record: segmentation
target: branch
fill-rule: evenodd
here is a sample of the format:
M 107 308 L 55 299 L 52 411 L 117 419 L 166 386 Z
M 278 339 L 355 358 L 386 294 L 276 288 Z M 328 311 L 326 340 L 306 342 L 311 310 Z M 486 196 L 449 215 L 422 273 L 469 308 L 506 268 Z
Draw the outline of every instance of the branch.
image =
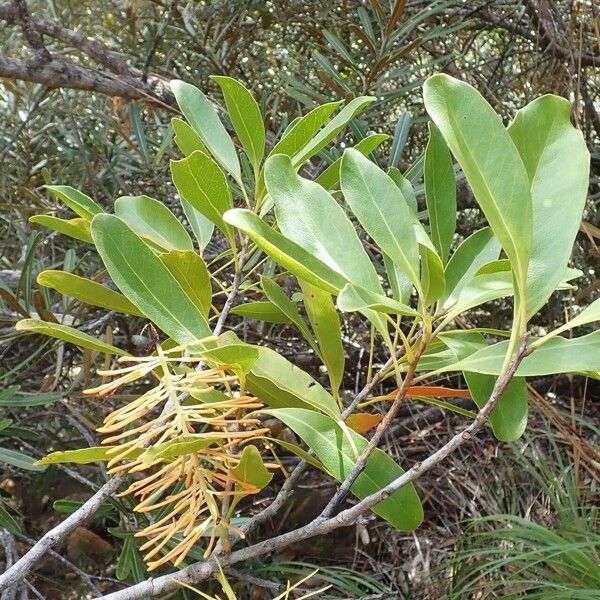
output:
M 176 573 L 177 581 L 173 574 L 149 579 L 132 587 L 103 596 L 100 600 L 137 600 L 147 596 L 163 595 L 178 590 L 179 582 L 194 584 L 212 577 L 221 567 L 228 567 L 271 552 L 280 550 L 292 544 L 354 524 L 358 518 L 377 504 L 440 463 L 482 429 L 527 353 L 527 345 L 528 333 L 522 338 L 520 348 L 505 372 L 499 377 L 487 402 L 470 425 L 454 436 L 441 448 L 422 462 L 415 465 L 401 476 L 379 491 L 367 497 L 352 507 L 330 518 L 319 517 L 306 526 L 261 542 L 220 557 L 218 563 L 213 559 L 193 564 Z
M 148 82 L 144 84 L 141 80 L 114 76 L 109 73 L 85 68 L 64 59 L 53 57 L 51 61 L 40 66 L 39 62 L 34 59 L 24 60 L 10 58 L 0 55 L 0 77 L 15 79 L 40 83 L 51 89 L 62 87 L 81 90 L 98 92 L 110 96 L 118 96 L 132 100 L 140 100 L 148 102 L 159 102 L 169 105 L 174 102 L 173 96 L 168 83 L 157 77 L 148 78 Z
M 38 560 L 51 548 L 67 536 L 98 510 L 105 500 L 109 498 L 118 488 L 125 478 L 124 474 L 113 478 L 99 489 L 88 501 L 53 529 L 48 532 L 20 559 L 0 576 L 0 591 L 7 589 L 21 581 L 29 572 Z

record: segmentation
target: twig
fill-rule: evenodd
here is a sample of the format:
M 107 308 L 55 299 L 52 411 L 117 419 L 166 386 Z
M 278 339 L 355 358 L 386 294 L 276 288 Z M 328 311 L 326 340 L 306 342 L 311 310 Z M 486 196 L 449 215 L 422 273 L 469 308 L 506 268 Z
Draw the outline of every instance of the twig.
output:
M 89 500 L 52 530 L 48 532 L 20 559 L 0 576 L 0 591 L 15 585 L 25 577 L 36 563 L 39 558 L 78 527 L 83 522 L 95 513 L 104 502 L 108 498 L 114 493 L 125 479 L 125 475 L 121 474 L 113 478 L 99 489 Z
M 173 12 L 177 4 L 177 0 L 172 0 L 168 8 L 165 9 L 155 35 L 152 40 L 151 44 L 146 55 L 142 69 L 142 80 L 145 84 L 147 80 L 148 74 L 152 60 L 159 45 L 166 31 Z
M 522 338 L 520 348 L 506 370 L 497 380 L 487 402 L 470 425 L 454 436 L 441 448 L 420 463 L 416 464 L 401 476 L 377 492 L 367 497 L 352 507 L 345 510 L 330 518 L 319 517 L 307 525 L 287 533 L 268 539 L 219 558 L 219 563 L 212 559 L 193 564 L 177 573 L 177 580 L 185 583 L 194 584 L 212 577 L 222 567 L 227 567 L 271 552 L 280 550 L 290 545 L 318 535 L 324 535 L 336 529 L 354 524 L 359 517 L 373 507 L 441 462 L 465 443 L 471 440 L 475 434 L 483 428 L 495 406 L 513 377 L 522 360 L 527 355 L 527 334 Z M 137 600 L 147 596 L 163 595 L 177 589 L 177 583 L 171 574 L 156 578 L 151 578 L 130 588 L 103 596 L 101 600 Z

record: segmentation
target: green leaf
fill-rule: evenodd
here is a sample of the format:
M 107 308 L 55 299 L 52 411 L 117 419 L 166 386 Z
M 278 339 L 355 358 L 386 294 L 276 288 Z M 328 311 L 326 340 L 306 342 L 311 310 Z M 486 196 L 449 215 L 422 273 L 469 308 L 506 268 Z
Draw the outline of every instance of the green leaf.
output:
M 56 338 L 81 347 L 95 350 L 99 352 L 117 355 L 120 356 L 129 354 L 125 351 L 102 341 L 72 327 L 67 326 L 35 319 L 24 319 L 16 323 L 15 327 L 17 331 L 21 331 L 40 334 Z
M 0 526 L 8 530 L 11 534 L 17 535 L 21 533 L 21 528 L 19 524 L 6 508 L 4 503 L 0 501 Z
M 315 108 L 295 122 L 284 134 L 279 142 L 274 146 L 269 155 L 284 154 L 291 157 L 298 153 L 313 137 L 326 120 L 343 102 L 337 101 L 324 104 Z
M 410 180 L 403 176 L 399 169 L 395 167 L 391 167 L 388 171 L 388 175 L 394 182 L 400 190 L 413 215 L 417 215 L 418 209 L 418 204 L 414 189 Z
M 91 305 L 135 316 L 143 316 L 142 312 L 123 295 L 99 283 L 64 271 L 48 270 L 40 273 L 37 278 L 38 284 L 54 289 L 65 296 L 69 296 Z
M 6 388 L 0 392 L 0 406 L 17 407 L 15 408 L 38 406 L 45 405 L 56 401 L 62 398 L 61 393 L 37 393 L 31 394 L 19 393 L 20 385 L 14 385 Z
M 327 369 L 331 389 L 335 398 L 339 397 L 339 389 L 343 379 L 345 362 L 345 353 L 342 340 L 341 324 L 330 294 L 307 282 L 300 280 L 306 312 L 316 337 L 320 351 L 320 356 Z
M 543 343 L 549 339 L 558 335 L 568 330 L 597 321 L 600 321 L 600 298 L 593 302 L 580 313 L 572 319 L 563 325 L 549 333 L 540 340 Z
M 184 156 L 188 156 L 195 151 L 200 151 L 206 154 L 210 154 L 200 137 L 187 122 L 177 117 L 176 117 L 171 120 L 171 124 L 174 132 L 174 141 Z
M 520 438 L 526 429 L 528 413 L 528 393 L 525 377 L 515 377 L 510 382 L 501 396 L 489 419 L 492 428 L 495 436 L 499 441 L 512 442 Z M 464 372 L 464 376 L 473 399 L 480 409 L 486 404 L 490 397 L 496 381 L 494 376 L 468 372 Z
M 377 274 L 357 235 L 354 227 L 342 209 L 329 193 L 316 183 L 297 176 L 289 157 L 277 155 L 268 159 L 265 166 L 265 177 L 267 188 L 275 204 L 276 218 L 282 234 L 349 281 L 370 290 L 378 292 L 382 291 Z
M 443 296 L 445 289 L 445 276 L 443 263 L 436 251 L 427 246 L 420 245 L 421 255 L 421 286 L 423 294 L 423 302 L 426 307 L 431 305 Z
M 246 381 L 248 389 L 263 402 L 275 408 L 287 408 L 292 407 L 303 408 L 313 411 L 320 411 L 338 421 L 341 417 L 337 403 L 331 395 L 315 380 L 308 374 L 297 367 L 273 350 L 265 347 L 256 347 L 259 353 L 259 358 L 252 366 L 247 376 Z
M 525 377 L 514 377 L 498 400 L 496 405 L 489 418 L 489 422 L 496 438 L 505 442 L 511 442 L 519 439 L 526 429 L 528 414 L 528 393 Z M 457 359 L 467 358 L 477 346 L 484 348 L 486 344 L 483 335 L 471 331 L 465 333 L 457 332 L 452 335 L 443 335 L 443 342 L 454 352 Z M 496 382 L 496 376 L 476 373 L 466 371 L 463 374 L 472 397 L 477 406 L 481 409 L 489 399 Z
M 292 161 L 295 168 L 299 167 L 307 160 L 316 154 L 338 135 L 354 117 L 365 109 L 370 104 L 377 99 L 371 96 L 360 96 L 352 100 L 326 125 L 303 147 L 293 156 Z
M 518 111 L 508 130 L 525 166 L 531 187 L 533 210 L 533 221 L 531 255 L 527 279 L 527 313 L 530 318 L 544 305 L 561 280 L 562 275 L 567 265 L 582 217 L 588 188 L 590 156 L 582 133 L 571 124 L 571 105 L 569 101 L 558 96 L 546 95 L 537 99 Z
M 200 354 L 209 362 L 220 366 L 231 367 L 245 374 L 255 365 L 260 356 L 259 347 L 241 342 L 231 342 L 229 334 L 225 334 L 218 338 L 218 347 L 200 351 Z
M 513 284 L 513 278 L 510 272 L 505 271 L 501 271 L 496 273 L 489 273 L 478 275 L 472 279 L 470 283 L 463 288 L 456 300 L 455 304 L 447 306 L 448 312 L 445 319 L 449 321 L 467 310 L 481 305 L 492 300 L 512 295 L 514 293 Z
M 315 412 L 299 408 L 289 408 L 267 411 L 288 425 L 312 449 L 328 471 L 339 481 L 343 481 L 353 468 L 356 460 L 353 448 L 348 440 L 347 436 L 338 423 L 326 416 Z M 423 508 L 413 484 L 409 484 L 396 492 L 388 499 L 376 505 L 372 510 L 401 531 L 410 531 L 419 526 L 423 519 Z M 369 459 L 365 469 L 350 489 L 360 500 L 381 489 L 403 474 L 403 469 L 398 465 L 383 451 L 376 449 Z M 366 439 L 348 429 L 356 448 L 359 453 L 368 445 Z
M 352 149 L 347 149 L 343 156 L 341 170 L 341 188 L 347 203 L 366 231 L 378 245 L 409 278 L 416 286 L 420 287 L 419 274 L 419 254 L 412 216 L 400 190 L 389 176 L 363 155 Z M 373 291 L 379 291 L 350 278 L 352 282 Z M 331 237 L 334 224 L 327 221 L 323 223 L 329 228 Z
M 192 250 L 193 246 L 189 235 L 176 217 L 164 204 L 150 197 L 142 195 L 143 196 L 125 196 L 117 199 L 114 206 L 115 214 L 128 224 L 133 231 L 142 238 L 149 240 L 164 250 Z
M 45 466 L 37 465 L 35 459 L 27 455 L 17 451 L 6 448 L 0 447 L 0 463 L 5 463 L 24 470 L 33 471 L 43 471 L 47 468 Z
M 528 356 L 524 358 L 517 372 L 518 376 L 528 377 L 532 376 L 551 375 L 560 373 L 595 372 L 600 371 L 600 330 L 584 336 L 571 339 L 556 337 L 549 339 Z M 443 369 L 445 371 L 453 371 L 462 370 L 494 375 L 499 375 L 508 347 L 508 340 L 484 348 L 464 359 Z
M 237 315 L 270 323 L 291 323 L 290 318 L 276 305 L 269 301 L 262 301 L 258 302 L 251 302 L 236 306 L 230 312 Z
M 331 293 L 336 293 L 348 282 L 345 278 L 299 245 L 271 228 L 261 219 L 249 210 L 243 209 L 234 209 L 228 211 L 224 216 L 225 220 L 246 233 L 265 253 L 282 266 L 298 277 L 314 284 Z
M 104 212 L 102 207 L 100 206 L 89 197 L 78 190 L 69 186 L 44 186 L 47 190 L 82 218 L 89 221 L 97 214 Z
M 35 462 L 40 465 L 69 463 L 80 464 L 85 464 L 97 462 L 108 461 L 111 459 L 110 451 L 118 447 L 114 446 L 101 446 L 99 447 L 91 447 L 73 450 L 52 452 Z M 140 449 L 139 453 L 133 452 L 127 457 L 131 458 L 135 458 L 144 451 Z
M 231 473 L 239 480 L 243 482 L 251 485 L 260 490 L 270 483 L 273 477 L 272 473 L 266 469 L 259 451 L 253 444 L 244 446 L 238 465 L 231 469 Z M 237 485 L 235 487 L 242 487 Z
M 426 108 L 461 167 L 472 190 L 494 232 L 511 262 L 522 300 L 527 296 L 525 291 L 532 233 L 532 206 L 529 182 L 523 163 L 515 146 L 503 125 L 501 119 L 481 95 L 469 85 L 443 74 L 431 76 L 424 84 L 424 99 Z
M 191 249 L 184 251 L 172 251 L 160 254 L 159 258 L 177 281 L 183 290 L 192 301 L 200 310 L 207 320 L 212 301 L 212 290 L 209 273 L 206 265 L 203 259 Z
M 253 166 L 256 173 L 259 171 L 265 148 L 265 131 L 262 117 L 259 106 L 249 91 L 239 82 L 233 78 L 222 76 L 210 76 L 219 85 L 223 93 L 230 118 L 241 143 Z
M 327 190 L 332 188 L 338 184 L 340 180 L 340 171 L 342 158 L 339 158 L 322 171 L 314 181 Z M 378 147 L 390 137 L 385 134 L 372 134 L 359 141 L 354 147 L 355 150 L 366 156 L 372 153 Z
M 470 282 L 481 267 L 486 264 L 497 259 L 501 249 L 499 242 L 489 227 L 484 227 L 471 235 L 462 242 L 451 257 L 445 269 L 446 291 L 443 297 L 443 307 L 452 304 L 458 297 L 462 289 Z
M 378 294 L 348 283 L 340 293 L 337 299 L 337 305 L 340 310 L 344 312 L 350 312 L 361 311 L 368 309 L 387 314 L 392 314 L 412 316 L 417 316 L 418 312 L 406 305 L 390 298 L 382 294 Z
M 217 164 L 207 155 L 201 152 L 194 152 L 189 157 L 176 161 L 171 161 L 171 170 L 173 182 L 182 198 L 219 228 L 233 245 L 234 242 L 231 228 L 223 219 L 223 214 L 233 206 L 230 189 L 225 176 Z
M 125 580 L 132 576 L 135 582 L 140 582 L 144 580 L 145 576 L 145 568 L 144 563 L 137 546 L 136 538 L 131 535 L 124 539 L 122 550 L 119 556 L 115 573 L 116 577 L 121 581 Z
M 198 242 L 201 255 L 211 240 L 214 232 L 214 224 L 188 202 L 180 196 L 180 203 L 186 218 Z
M 318 353 L 318 347 L 315 343 L 314 335 L 312 334 L 303 318 L 298 312 L 297 305 L 291 300 L 287 296 L 281 287 L 273 280 L 261 275 L 261 286 L 265 294 L 270 301 L 279 308 L 289 321 L 294 323 L 300 332 L 316 353 Z
M 113 215 L 103 214 L 95 217 L 92 223 L 92 235 L 98 251 L 112 279 L 123 294 L 163 331 L 178 343 L 190 342 L 211 335 L 207 322 L 199 308 L 195 305 L 160 259 L 127 225 L 124 221 Z
M 214 437 L 208 437 L 201 434 L 195 435 L 183 436 L 164 443 L 155 445 L 142 452 L 140 457 L 146 467 L 157 464 L 161 462 L 168 462 L 180 456 L 196 452 L 218 442 L 218 439 Z
M 48 215 L 35 215 L 30 217 L 29 221 L 43 226 L 56 231 L 62 234 L 87 243 L 92 243 L 92 238 L 90 232 L 90 226 L 89 221 L 79 218 L 67 220 Z
M 453 238 L 456 225 L 456 185 L 452 159 L 447 146 L 439 130 L 434 124 L 429 123 L 429 140 L 426 148 L 424 170 L 424 181 L 426 200 L 432 241 L 443 263 L 447 260 Z
M 192 85 L 179 80 L 172 80 L 171 87 L 178 105 L 188 122 L 220 165 L 238 181 L 241 181 L 241 173 L 239 161 L 233 143 L 211 102 L 199 89 Z
M 80 508 L 86 502 L 67 499 L 61 499 L 53 502 L 52 507 L 54 511 L 65 514 L 71 514 Z M 115 506 L 107 502 L 101 505 L 98 510 L 95 511 L 93 517 L 95 520 L 104 518 L 115 515 Z

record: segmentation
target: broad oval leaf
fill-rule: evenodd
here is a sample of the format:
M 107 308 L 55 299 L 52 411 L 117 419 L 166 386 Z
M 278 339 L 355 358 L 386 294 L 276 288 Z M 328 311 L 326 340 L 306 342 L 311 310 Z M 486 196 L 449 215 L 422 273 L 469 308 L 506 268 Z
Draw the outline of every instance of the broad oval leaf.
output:
M 338 421 L 341 417 L 337 402 L 322 386 L 307 373 L 294 365 L 275 351 L 265 347 L 256 347 L 259 353 L 258 359 L 252 366 L 246 378 L 246 383 L 249 390 L 264 403 L 275 408 L 304 408 L 311 412 L 319 411 Z
M 460 244 L 447 263 L 445 271 L 446 289 L 442 304 L 446 306 L 454 302 L 462 290 L 473 278 L 482 266 L 499 258 L 501 247 L 490 227 L 484 227 L 471 235 Z
M 259 171 L 265 148 L 265 131 L 262 117 L 259 106 L 249 91 L 239 82 L 231 77 L 221 76 L 214 76 L 210 78 L 217 82 L 223 93 L 230 118 L 241 143 L 253 166 L 256 173 Z
M 100 206 L 87 195 L 72 187 L 59 185 L 60 186 L 45 186 L 46 189 L 82 218 L 89 221 L 97 214 L 104 212 L 102 207 Z
M 123 294 L 163 331 L 178 343 L 187 343 L 210 335 L 210 330 L 203 314 L 181 287 L 177 280 L 154 252 L 118 217 L 106 214 L 96 215 L 92 222 L 92 235 L 98 251 L 112 279 Z
M 456 201 L 456 186 L 453 165 L 449 150 L 439 130 L 434 124 L 429 123 L 429 140 L 425 151 L 424 178 L 425 194 L 432 241 L 443 263 L 446 262 L 455 231 L 457 206 Z
M 382 289 L 374 267 L 359 240 L 354 227 L 339 205 L 326 190 L 314 182 L 304 179 L 297 175 L 289 157 L 282 155 L 269 157 L 265 166 L 265 178 L 268 191 L 274 202 L 277 221 L 283 235 L 303 248 L 309 253 L 349 281 L 370 290 L 382 293 Z
M 88 220 L 82 218 L 78 218 L 67 220 L 49 215 L 35 215 L 30 217 L 29 221 L 43 226 L 56 231 L 62 234 L 87 243 L 93 243 L 90 231 L 90 224 Z
M 129 225 L 133 231 L 141 237 L 149 240 L 163 250 L 193 250 L 192 242 L 186 230 L 172 212 L 162 203 L 157 200 L 144 195 L 139 196 L 124 196 L 117 199 L 114 206 L 115 214 Z
M 600 371 L 600 330 L 584 336 L 570 339 L 559 337 L 550 338 L 529 355 L 524 358 L 517 371 L 517 375 L 525 377 L 563 373 L 596 372 Z M 479 350 L 465 359 L 442 369 L 446 371 L 452 371 L 463 370 L 495 375 L 500 373 L 508 347 L 508 341 L 504 341 Z
M 339 481 L 343 481 L 352 470 L 356 460 L 353 448 L 348 440 L 347 435 L 336 421 L 325 415 L 299 408 L 289 408 L 268 411 L 287 425 L 312 449 L 328 471 Z M 423 519 L 423 509 L 414 485 L 408 484 L 396 492 L 386 500 L 376 505 L 372 510 L 401 531 L 411 531 L 420 525 Z M 403 469 L 382 450 L 376 449 L 370 457 L 364 470 L 350 489 L 358 498 L 362 499 L 386 486 L 404 473 Z M 356 450 L 360 453 L 367 445 L 366 439 L 350 430 L 346 430 L 352 437 Z
M 36 279 L 40 285 L 54 289 L 63 295 L 70 296 L 90 305 L 142 317 L 143 313 L 124 296 L 118 292 L 96 282 L 64 271 L 48 270 L 40 273 Z
M 206 154 L 209 154 L 209 150 L 207 149 L 199 135 L 195 131 L 187 122 L 182 119 L 176 117 L 171 120 L 171 124 L 174 132 L 174 141 L 184 156 L 188 156 L 195 151 L 201 151 Z
M 367 158 L 354 149 L 347 149 L 343 155 L 341 169 L 341 188 L 347 203 L 365 230 L 386 254 L 411 280 L 415 285 L 420 286 L 419 275 L 419 254 L 412 216 L 400 190 L 389 176 Z
M 331 293 L 337 293 L 348 281 L 344 277 L 296 243 L 292 241 L 270 227 L 261 219 L 249 210 L 243 209 L 231 209 L 224 216 L 225 221 L 244 231 L 254 242 L 258 247 L 279 264 L 298 277 L 310 282 Z
M 212 290 L 209 272 L 203 259 L 195 252 L 191 250 L 184 251 L 172 251 L 160 254 L 159 257 L 180 285 L 183 290 L 200 310 L 206 319 L 209 313 L 212 301 Z
M 234 144 L 220 120 L 217 113 L 210 100 L 195 86 L 179 80 L 172 80 L 171 87 L 178 105 L 188 122 L 214 157 L 237 181 L 241 181 L 241 170 Z
M 335 398 L 339 397 L 339 389 L 343 379 L 345 363 L 345 353 L 342 341 L 342 334 L 340 321 L 331 297 L 329 293 L 307 282 L 300 280 L 306 312 L 316 337 L 322 360 L 327 369 L 331 389 Z
M 95 350 L 99 352 L 123 356 L 128 354 L 126 351 L 111 345 L 69 326 L 43 321 L 36 319 L 24 319 L 16 323 L 15 328 L 19 331 L 42 334 L 47 336 L 56 338 L 81 347 Z
M 291 319 L 275 304 L 269 301 L 261 301 L 257 302 L 252 302 L 239 305 L 233 308 L 230 312 L 237 315 L 266 322 L 275 323 L 292 323 Z
M 536 99 L 518 112 L 508 131 L 520 154 L 530 181 L 533 210 L 533 222 L 531 255 L 527 279 L 527 313 L 530 318 L 542 307 L 560 282 L 569 259 L 582 217 L 588 188 L 590 156 L 583 135 L 571 124 L 571 104 L 565 99 L 551 94 Z
M 438 74 L 429 78 L 424 85 L 424 99 L 426 108 L 460 165 L 473 192 L 494 232 L 511 261 L 521 298 L 526 298 L 526 281 L 531 246 L 532 224 L 532 203 L 528 176 L 520 156 L 500 118 L 479 92 L 469 85 L 444 74 Z
M 231 228 L 223 219 L 223 214 L 233 206 L 232 198 L 227 179 L 217 164 L 207 155 L 198 151 L 183 159 L 171 162 L 171 170 L 173 182 L 182 198 L 219 228 L 233 244 L 233 234 Z
M 367 309 L 387 314 L 393 314 L 411 316 L 417 316 L 418 312 L 406 305 L 384 295 L 372 292 L 351 284 L 347 284 L 341 291 L 337 299 L 337 305 L 340 310 L 344 312 L 348 312 L 363 311 Z

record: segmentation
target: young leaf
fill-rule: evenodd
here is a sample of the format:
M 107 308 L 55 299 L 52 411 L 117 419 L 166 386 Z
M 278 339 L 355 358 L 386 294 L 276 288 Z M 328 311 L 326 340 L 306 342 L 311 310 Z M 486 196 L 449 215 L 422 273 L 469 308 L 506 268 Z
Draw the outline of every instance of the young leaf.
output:
M 98 251 L 112 279 L 123 294 L 163 331 L 178 343 L 190 342 L 210 335 L 208 324 L 201 311 L 184 291 L 170 271 L 145 243 L 130 229 L 124 221 L 113 215 L 104 214 L 96 216 L 92 222 L 92 235 Z
M 530 182 L 533 207 L 533 222 L 531 255 L 527 279 L 527 313 L 530 318 L 543 306 L 560 281 L 569 259 L 574 241 L 578 231 L 587 195 L 590 157 L 583 134 L 571 124 L 571 105 L 566 99 L 547 94 L 537 99 L 518 112 L 508 131 L 523 161 Z
M 419 272 L 419 251 L 413 225 L 413 219 L 399 189 L 390 177 L 368 159 L 354 149 L 347 149 L 343 156 L 341 170 L 341 188 L 347 203 L 366 231 L 386 254 L 410 279 L 420 289 Z M 360 282 L 349 278 L 352 282 L 369 288 Z
M 307 160 L 316 154 L 338 135 L 355 116 L 361 112 L 370 104 L 376 100 L 376 97 L 366 96 L 360 96 L 352 100 L 326 125 L 302 148 L 293 156 L 292 161 L 294 168 L 298 168 Z
M 182 198 L 219 228 L 232 244 L 233 242 L 233 233 L 230 226 L 223 219 L 223 214 L 233 206 L 230 189 L 225 176 L 217 164 L 206 154 L 196 151 L 188 157 L 177 161 L 171 161 L 171 170 L 173 182 Z
M 178 105 L 188 122 L 217 161 L 237 181 L 241 181 L 241 169 L 234 145 L 211 102 L 199 89 L 192 85 L 179 80 L 172 80 L 171 87 Z
M 15 327 L 18 331 L 22 331 L 41 334 L 56 338 L 81 347 L 86 348 L 100 352 L 117 355 L 127 355 L 127 352 L 112 345 L 108 344 L 74 328 L 56 323 L 52 323 L 35 319 L 24 319 L 16 323 Z
M 62 234 L 87 243 L 93 243 L 90 231 L 90 224 L 86 219 L 80 218 L 67 220 L 49 215 L 35 215 L 30 217 L 29 221 L 54 230 Z
M 187 122 L 177 117 L 176 117 L 171 120 L 171 124 L 174 132 L 174 141 L 184 156 L 188 156 L 195 151 L 200 151 L 209 155 L 209 151 L 203 143 L 201 138 Z
M 444 266 L 441 259 L 435 250 L 427 246 L 420 245 L 421 255 L 421 286 L 423 294 L 423 303 L 427 307 L 431 305 L 444 295 L 445 288 L 445 279 Z
M 299 408 L 288 408 L 268 411 L 287 425 L 312 449 L 328 471 L 339 481 L 343 481 L 355 465 L 355 452 L 340 425 L 329 417 L 315 412 Z M 410 531 L 419 526 L 423 519 L 423 508 L 413 484 L 409 484 L 396 492 L 388 499 L 376 505 L 372 510 L 401 531 Z M 366 467 L 350 489 L 360 500 L 381 489 L 403 474 L 403 469 L 381 450 L 376 449 L 369 459 Z M 367 446 L 367 441 L 362 436 L 350 431 L 356 449 L 359 453 Z
M 307 409 L 312 412 L 319 411 L 336 420 L 341 418 L 337 403 L 331 395 L 316 381 L 309 375 L 288 361 L 278 353 L 266 347 L 256 347 L 259 353 L 259 358 L 252 366 L 246 378 L 247 388 L 263 402 L 275 408 L 285 408 L 294 407 Z
M 443 307 L 453 303 L 458 297 L 461 291 L 473 278 L 479 269 L 484 265 L 498 258 L 501 248 L 490 227 L 485 227 L 475 232 L 461 243 L 449 260 L 445 270 L 446 289 L 443 299 Z
M 239 305 L 233 308 L 230 312 L 237 315 L 270 323 L 291 323 L 291 319 L 275 304 L 269 301 L 262 301 L 260 302 L 252 302 Z
M 100 206 L 89 197 L 78 190 L 69 186 L 45 186 L 46 189 L 82 218 L 90 222 L 94 215 L 103 212 L 103 208 Z
M 273 475 L 264 466 L 262 458 L 258 449 L 254 445 L 250 444 L 244 447 L 240 460 L 237 466 L 231 469 L 231 473 L 240 481 L 249 484 L 258 490 L 262 489 L 272 481 Z
M 429 123 L 429 139 L 425 153 L 424 180 L 426 200 L 432 241 L 443 263 L 447 260 L 456 225 L 456 186 L 453 166 L 451 156 L 447 146 L 440 132 L 434 124 Z
M 337 301 L 337 305 L 340 310 L 344 312 L 348 312 L 363 311 L 367 309 L 387 314 L 392 314 L 412 316 L 416 316 L 417 312 L 410 307 L 388 297 L 382 294 L 378 294 L 348 283 L 342 290 L 338 296 Z
M 594 372 L 600 371 L 600 330 L 584 336 L 571 339 L 556 337 L 549 339 L 527 356 L 523 360 L 517 371 L 517 375 L 525 377 L 556 374 L 561 373 Z M 466 358 L 443 369 L 445 371 L 453 371 L 462 370 L 494 375 L 498 375 L 502 367 L 508 346 L 508 341 L 504 341 L 484 348 Z
M 345 362 L 345 353 L 342 341 L 341 324 L 330 294 L 307 282 L 300 280 L 300 284 L 303 292 L 304 303 L 309 320 L 315 333 L 323 362 L 327 368 L 330 384 L 334 397 L 338 397 L 339 389 L 343 379 Z
M 114 206 L 115 214 L 128 224 L 134 232 L 141 237 L 149 240 L 164 250 L 193 250 L 192 242 L 186 230 L 172 212 L 163 203 L 142 194 L 142 196 L 125 196 L 117 199 Z
M 288 297 L 281 287 L 273 280 L 265 276 L 261 276 L 261 286 L 265 294 L 270 301 L 279 308 L 289 321 L 294 323 L 300 332 L 318 355 L 318 347 L 315 343 L 314 335 L 309 329 L 306 323 L 298 311 L 297 305 L 291 300 Z
M 469 85 L 443 74 L 431 76 L 424 84 L 424 99 L 426 108 L 461 167 L 492 229 L 502 245 L 511 263 L 522 300 L 527 296 L 525 288 L 531 245 L 532 217 L 532 206 L 529 182 L 524 165 L 514 144 L 504 127 L 500 118 L 480 94 Z
M 332 188 L 338 184 L 340 180 L 341 157 L 332 163 L 324 170 L 319 175 L 314 181 L 327 190 Z M 372 134 L 359 141 L 354 147 L 355 150 L 366 156 L 370 154 L 385 141 L 390 137 L 384 134 Z
M 172 439 L 164 443 L 155 445 L 145 450 L 140 449 L 141 453 L 140 457 L 146 466 L 154 465 L 160 462 L 167 462 L 182 455 L 194 453 L 211 445 L 219 441 L 214 437 L 208 437 L 201 434 L 196 435 L 182 436 L 178 438 Z
M 212 76 L 211 78 L 219 85 L 223 93 L 230 118 L 241 143 L 253 166 L 256 173 L 259 171 L 265 148 L 265 131 L 260 108 L 251 94 L 242 84 L 233 78 L 222 76 Z
M 292 157 L 311 140 L 326 120 L 342 102 L 337 101 L 328 103 L 318 106 L 302 117 L 297 120 L 284 134 L 281 139 L 272 149 L 268 156 L 283 154 Z
M 99 447 L 89 447 L 75 450 L 59 451 L 53 452 L 39 459 L 35 464 L 41 465 L 73 463 L 76 464 L 85 464 L 97 462 L 108 461 L 111 459 L 110 451 L 118 447 L 115 446 L 101 446 Z M 137 451 L 135 450 L 128 456 L 133 459 L 140 455 L 142 450 Z
M 64 271 L 48 270 L 40 273 L 36 279 L 40 285 L 54 289 L 65 296 L 69 296 L 91 305 L 135 316 L 143 316 L 143 313 L 124 296 L 118 292 L 96 282 Z
M 270 227 L 261 219 L 249 210 L 241 209 L 231 209 L 224 216 L 225 221 L 244 231 L 255 243 L 260 248 L 275 261 L 295 275 L 331 293 L 336 293 L 348 282 L 345 278 L 295 242 L 288 239 Z
M 302 178 L 297 175 L 288 156 L 277 155 L 268 159 L 265 166 L 265 177 L 267 188 L 275 204 L 276 218 L 282 234 L 294 242 L 348 280 L 367 289 L 381 293 L 382 289 L 374 267 L 359 240 L 354 227 L 342 209 L 329 193 L 316 183 Z
M 160 254 L 159 257 L 163 263 L 177 281 L 183 290 L 201 311 L 203 315 L 207 320 L 212 301 L 212 290 L 209 272 L 203 259 L 191 249 L 184 251 L 172 251 Z

